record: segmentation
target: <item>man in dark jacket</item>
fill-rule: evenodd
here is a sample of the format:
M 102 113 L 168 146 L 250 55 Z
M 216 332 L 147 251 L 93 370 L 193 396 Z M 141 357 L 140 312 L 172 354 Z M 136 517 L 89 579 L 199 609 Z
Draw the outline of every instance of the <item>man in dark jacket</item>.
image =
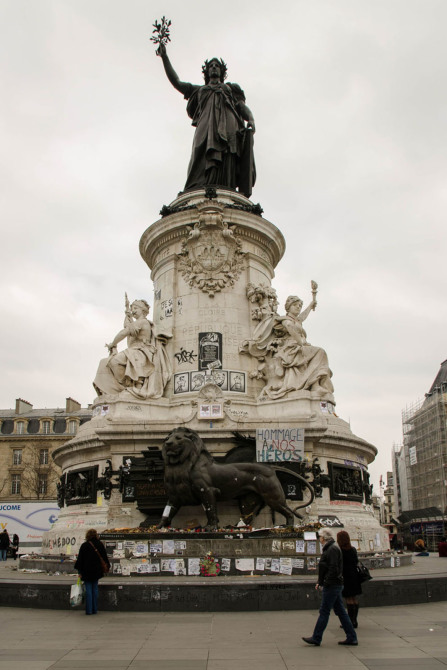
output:
M 7 551 L 10 545 L 10 540 L 9 535 L 6 529 L 5 528 L 1 534 L 0 532 L 0 560 L 5 561 L 7 560 Z
M 357 646 L 358 642 L 356 633 L 351 621 L 344 607 L 341 594 L 343 589 L 343 562 L 341 550 L 335 541 L 330 530 L 324 528 L 319 531 L 319 538 L 323 546 L 322 553 L 319 564 L 319 572 L 318 581 L 315 588 L 323 590 L 319 616 L 312 637 L 301 638 L 309 645 L 320 646 L 329 618 L 332 609 L 339 618 L 346 635 L 346 639 L 337 643 L 343 645 Z

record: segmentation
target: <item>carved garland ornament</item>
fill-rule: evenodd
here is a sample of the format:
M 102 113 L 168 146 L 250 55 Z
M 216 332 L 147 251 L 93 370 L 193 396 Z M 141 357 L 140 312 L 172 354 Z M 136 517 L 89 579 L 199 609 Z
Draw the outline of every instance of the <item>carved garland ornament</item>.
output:
M 189 286 L 198 288 L 212 297 L 226 286 L 233 286 L 238 279 L 245 266 L 244 259 L 245 252 L 241 251 L 241 242 L 235 234 L 233 228 L 223 221 L 221 214 L 216 211 L 206 211 L 201 213 L 199 220 L 193 227 L 188 226 L 188 238 L 182 242 L 182 251 L 178 254 L 179 264 L 179 270 Z

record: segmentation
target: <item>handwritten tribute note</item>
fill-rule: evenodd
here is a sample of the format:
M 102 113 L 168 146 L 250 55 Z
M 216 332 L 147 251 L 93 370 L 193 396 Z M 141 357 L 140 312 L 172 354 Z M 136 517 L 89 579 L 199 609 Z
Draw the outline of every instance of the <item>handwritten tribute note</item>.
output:
M 286 427 L 273 429 L 269 427 L 267 428 L 257 428 L 256 433 L 256 457 L 258 462 L 301 462 L 304 458 L 304 429 L 296 427 Z

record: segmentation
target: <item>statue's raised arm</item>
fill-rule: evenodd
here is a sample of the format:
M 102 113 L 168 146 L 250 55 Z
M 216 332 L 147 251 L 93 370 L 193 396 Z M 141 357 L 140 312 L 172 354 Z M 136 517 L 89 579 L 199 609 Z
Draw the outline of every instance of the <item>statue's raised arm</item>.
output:
M 246 103 L 245 94 L 238 84 L 225 82 L 227 75 L 227 65 L 222 59 L 214 58 L 206 60 L 202 68 L 205 83 L 201 86 L 181 81 L 173 67 L 167 54 L 166 43 L 169 39 L 163 31 L 163 18 L 161 24 L 154 24 L 160 35 L 152 40 L 158 44 L 157 54 L 162 60 L 167 77 L 174 88 L 183 94 L 187 101 L 187 112 L 196 128 L 184 191 L 191 191 L 210 186 L 238 191 L 247 197 L 251 195 L 256 176 L 253 152 L 253 134 L 255 130 L 255 123 L 253 115 Z
M 160 45 L 157 51 L 157 56 L 161 57 L 167 77 L 170 82 L 173 86 L 175 88 L 184 95 L 191 85 L 190 83 L 180 81 L 179 77 L 173 67 L 167 54 L 167 50 L 165 44 L 160 44 Z

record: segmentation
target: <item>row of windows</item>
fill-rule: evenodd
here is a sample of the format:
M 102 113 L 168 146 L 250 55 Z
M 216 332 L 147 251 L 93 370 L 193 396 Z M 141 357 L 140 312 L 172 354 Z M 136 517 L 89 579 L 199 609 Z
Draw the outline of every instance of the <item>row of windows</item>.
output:
M 15 432 L 20 435 L 25 434 L 27 425 L 26 421 L 16 421 L 15 426 Z M 51 434 L 51 420 L 44 420 L 40 422 L 41 426 L 41 433 L 46 434 Z M 75 434 L 77 430 L 78 422 L 75 420 L 68 420 L 68 433 Z
M 22 483 L 22 479 L 20 474 L 14 474 L 11 478 L 11 494 L 16 495 L 21 493 Z M 45 495 L 48 490 L 48 474 L 40 474 L 38 480 L 38 495 Z
M 39 465 L 48 465 L 49 461 L 49 449 L 41 449 L 39 452 Z M 22 465 L 23 449 L 13 449 L 13 465 Z

